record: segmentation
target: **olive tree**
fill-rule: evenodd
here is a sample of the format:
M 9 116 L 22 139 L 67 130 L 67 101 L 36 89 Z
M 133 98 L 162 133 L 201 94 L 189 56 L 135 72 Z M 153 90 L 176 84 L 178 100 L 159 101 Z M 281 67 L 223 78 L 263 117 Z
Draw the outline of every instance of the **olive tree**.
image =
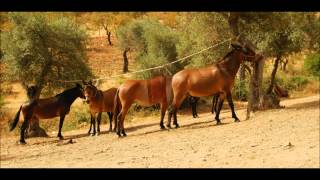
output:
M 87 59 L 85 48 L 85 43 L 87 36 L 85 30 L 79 25 L 67 18 L 63 17 L 52 19 L 48 19 L 45 13 L 9 13 L 10 20 L 13 24 L 13 28 L 9 31 L 1 33 L 1 48 L 4 54 L 4 62 L 8 67 L 5 72 L 8 80 L 19 80 L 26 89 L 31 84 L 35 85 L 36 91 L 32 98 L 38 98 L 42 95 L 45 96 L 52 95 L 55 90 L 61 90 L 73 86 L 73 84 L 60 82 L 60 80 L 87 79 L 93 75 L 86 63 Z M 28 136 L 36 136 L 45 135 L 44 130 L 39 127 L 39 121 L 34 118 L 28 131 Z

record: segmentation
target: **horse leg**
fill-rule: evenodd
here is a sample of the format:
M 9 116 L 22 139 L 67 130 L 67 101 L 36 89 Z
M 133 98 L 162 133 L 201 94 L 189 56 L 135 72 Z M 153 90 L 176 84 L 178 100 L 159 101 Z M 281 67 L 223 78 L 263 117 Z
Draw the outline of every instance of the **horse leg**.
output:
M 62 129 L 65 116 L 64 114 L 62 115 L 60 115 L 59 129 L 58 136 L 56 136 L 60 139 L 58 140 L 63 140 L 63 137 L 61 133 L 61 129 Z
M 125 107 L 122 112 L 121 119 L 121 124 L 120 122 L 121 128 L 121 132 L 123 136 L 127 136 L 124 129 L 124 120 L 126 115 L 129 108 L 130 107 Z M 119 124 L 118 125 L 119 127 Z
M 166 128 L 171 128 L 171 120 L 173 113 L 171 109 L 169 112 L 168 110 L 168 121 L 166 126 L 168 127 Z
M 90 113 L 90 127 L 88 133 L 88 135 L 90 135 L 92 127 L 92 121 L 93 123 L 92 119 L 92 115 Z
M 176 94 L 174 92 L 174 97 L 173 102 L 170 108 L 171 108 L 168 115 L 168 120 L 167 127 L 170 128 L 171 128 L 171 121 L 172 115 L 174 116 L 174 120 L 173 124 L 176 125 L 176 128 L 179 127 L 179 126 L 177 122 L 177 114 L 178 108 L 179 108 L 181 104 L 183 99 L 185 98 L 186 92 L 180 92 Z
M 219 98 L 218 96 L 216 97 L 217 99 L 220 98 L 220 103 L 218 100 L 217 103 L 218 101 L 217 105 L 218 105 L 216 114 L 215 118 L 217 122 L 217 125 L 221 124 L 221 122 L 219 118 L 220 113 L 222 106 L 224 102 L 224 94 L 221 94 Z
M 95 136 L 96 132 L 96 117 L 95 113 L 92 113 L 92 119 L 93 131 L 92 136 Z
M 227 100 L 232 112 L 232 118 L 236 119 L 235 120 L 235 122 L 240 122 L 240 121 L 235 112 L 234 107 L 233 101 L 232 98 L 231 92 L 228 92 L 227 95 Z
M 107 115 L 108 113 L 110 123 L 109 124 L 109 132 L 112 132 L 112 121 L 113 113 L 111 112 L 107 112 Z
M 97 121 L 98 125 L 97 123 L 97 134 L 95 135 L 99 136 L 100 132 L 100 128 L 101 118 L 102 113 L 100 111 L 98 114 Z
M 174 128 L 179 128 L 180 127 L 177 121 L 177 109 L 176 107 L 173 113 L 174 119 L 173 123 L 176 127 Z
M 30 117 L 26 117 L 25 119 L 24 117 L 24 121 L 23 123 L 20 130 L 20 137 L 19 144 L 23 144 L 22 145 L 26 144 L 25 139 L 25 133 L 29 123 L 29 120 L 32 118 Z
M 196 103 L 197 102 L 193 101 L 193 96 L 192 98 L 191 96 L 190 101 L 192 112 L 193 119 L 194 118 L 196 118 Z
M 164 118 L 166 111 L 167 107 L 167 103 L 162 103 L 161 106 L 161 112 L 160 123 L 160 127 L 161 129 L 165 129 L 165 127 L 163 123 Z

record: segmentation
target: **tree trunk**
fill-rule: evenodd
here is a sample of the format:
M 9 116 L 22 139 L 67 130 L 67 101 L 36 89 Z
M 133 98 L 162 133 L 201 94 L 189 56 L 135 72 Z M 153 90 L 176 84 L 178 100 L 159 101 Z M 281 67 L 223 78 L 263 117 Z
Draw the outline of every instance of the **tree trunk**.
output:
M 108 31 L 107 34 L 107 39 L 110 46 L 112 46 L 111 37 L 111 32 Z
M 39 123 L 39 119 L 35 117 L 31 119 L 29 126 L 27 130 L 26 137 L 48 137 L 48 136 L 44 129 L 40 127 Z M 40 94 L 42 90 L 42 88 L 40 88 L 37 86 L 32 86 L 27 88 L 27 92 L 29 101 L 31 101 L 40 97 Z
M 36 81 L 36 86 L 31 87 L 32 89 L 33 87 L 33 92 L 30 92 L 29 90 L 30 88 L 28 90 L 28 96 L 29 100 L 39 99 L 40 97 L 41 92 L 44 86 L 45 80 L 46 77 L 52 64 L 52 60 L 48 60 L 47 64 L 44 66 L 40 75 Z M 38 118 L 34 117 L 35 118 L 32 118 L 30 122 L 29 127 L 27 130 L 26 136 L 29 137 L 46 137 L 48 136 L 44 129 L 40 127 Z M 48 56 L 49 59 L 52 59 L 50 58 L 52 57 Z
M 279 54 L 276 58 L 275 60 L 274 67 L 271 74 L 271 81 L 266 93 L 267 94 L 271 94 L 274 86 L 275 78 L 279 63 L 281 59 L 281 55 Z
M 250 116 L 250 112 L 258 110 L 260 106 L 260 101 L 262 93 L 262 85 L 263 73 L 264 59 L 261 55 L 256 57 L 260 59 L 254 60 L 256 61 L 252 63 L 253 72 L 250 80 L 249 89 L 249 94 L 247 110 L 247 120 Z M 240 33 L 238 24 L 241 13 L 235 12 L 231 12 L 229 16 L 226 16 L 228 21 L 229 26 L 233 35 L 234 36 L 238 38 L 237 40 L 242 44 L 246 43 L 249 47 L 254 45 L 249 41 L 242 37 Z M 240 76 L 244 76 L 244 72 L 241 72 L 245 70 L 240 70 L 241 75 L 240 73 Z
M 286 67 L 288 62 L 288 60 L 286 57 L 285 59 L 280 62 L 282 62 L 282 66 L 281 67 L 283 71 L 286 71 Z
M 111 37 L 111 31 L 109 31 L 107 24 L 103 24 L 103 27 L 106 32 L 108 42 L 110 46 L 112 46 Z
M 274 92 L 273 94 L 273 90 L 275 83 L 275 78 L 278 67 L 281 59 L 281 54 L 277 55 L 277 56 L 275 61 L 273 70 L 271 74 L 271 81 L 269 86 L 267 90 L 265 95 L 264 95 L 262 99 L 261 106 L 262 109 L 278 108 L 282 107 L 280 105 L 280 100 Z
M 128 71 L 128 65 L 129 61 L 128 63 L 127 53 L 129 50 L 129 48 L 126 48 L 123 53 L 123 58 L 124 62 L 123 67 L 123 73 L 127 73 Z
M 262 89 L 263 71 L 264 63 L 265 59 L 262 57 L 259 58 L 261 59 L 254 61 L 252 67 L 253 67 L 253 71 L 250 79 L 249 90 L 249 95 L 247 109 L 247 115 L 246 119 L 249 119 L 250 117 L 250 113 L 253 112 L 254 112 L 260 109 L 261 98 L 262 94 Z

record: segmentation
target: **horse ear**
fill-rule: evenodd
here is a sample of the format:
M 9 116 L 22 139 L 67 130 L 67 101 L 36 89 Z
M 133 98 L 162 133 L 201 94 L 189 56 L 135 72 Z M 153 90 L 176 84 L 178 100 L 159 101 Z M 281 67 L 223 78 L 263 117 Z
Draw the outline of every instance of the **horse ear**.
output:
M 78 83 L 76 83 L 76 87 L 81 88 L 83 87 Z
M 242 46 L 237 43 L 231 43 L 231 46 L 235 49 L 242 49 Z

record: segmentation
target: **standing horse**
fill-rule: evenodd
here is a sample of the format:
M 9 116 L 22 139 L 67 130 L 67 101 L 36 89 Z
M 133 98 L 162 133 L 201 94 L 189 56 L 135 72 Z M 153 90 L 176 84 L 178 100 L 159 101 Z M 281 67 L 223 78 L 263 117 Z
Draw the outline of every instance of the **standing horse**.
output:
M 98 90 L 97 87 L 94 86 L 91 81 L 87 84 L 84 80 L 83 83 L 85 85 L 84 89 L 84 93 L 86 98 L 86 101 L 89 105 L 91 118 L 90 127 L 88 134 L 90 134 L 92 126 L 93 124 L 93 132 L 92 136 L 96 134 L 96 118 L 97 116 L 97 124 L 98 122 L 97 129 L 97 135 L 101 134 L 100 133 L 101 112 L 107 112 L 110 120 L 109 131 L 110 133 L 112 130 L 112 119 L 114 107 L 114 99 L 117 89 L 118 88 L 111 88 L 105 91 Z M 116 125 L 116 120 L 115 122 L 115 127 Z M 98 116 L 95 115 L 97 115 L 98 112 Z
M 21 127 L 20 138 L 20 144 L 26 144 L 24 137 L 25 130 L 28 126 L 30 120 L 34 117 L 41 119 L 47 119 L 55 117 L 60 116 L 59 129 L 58 136 L 61 141 L 63 138 L 61 131 L 63 124 L 65 116 L 69 113 L 70 107 L 75 100 L 79 97 L 84 99 L 85 97 L 83 93 L 83 89 L 80 84 L 76 84 L 76 87 L 67 90 L 53 97 L 41 99 L 34 99 L 27 102 L 21 105 L 19 110 L 16 114 L 14 120 L 10 124 L 10 131 L 12 131 L 16 126 L 19 120 L 21 110 L 23 113 L 24 121 Z
M 198 117 L 197 110 L 197 104 L 200 98 L 199 97 L 189 96 L 189 100 L 192 110 L 192 112 L 193 118 L 197 118 Z M 217 109 L 216 106 L 218 102 L 219 94 L 220 93 L 216 93 L 213 97 L 212 101 L 212 105 L 211 110 L 212 114 L 217 113 Z
M 226 96 L 230 107 L 232 111 L 232 116 L 236 122 L 240 121 L 236 115 L 234 109 L 234 105 L 232 99 L 231 93 L 231 89 L 233 86 L 235 77 L 240 65 L 244 60 L 249 61 L 254 61 L 256 55 L 254 51 L 247 46 L 232 44 L 233 50 L 227 54 L 224 58 L 215 65 L 203 68 L 197 69 L 186 69 L 179 72 L 174 75 L 172 79 L 172 87 L 174 96 L 172 105 L 170 108 L 170 112 L 168 116 L 168 122 L 167 127 L 171 128 L 171 118 L 173 114 L 174 120 L 173 124 L 178 128 L 179 126 L 177 120 L 177 111 L 186 95 L 189 94 L 197 97 L 208 96 L 212 95 L 216 93 L 220 93 L 219 98 L 220 100 L 215 118 L 217 120 L 217 124 L 221 124 L 219 117 L 220 111 L 224 100 Z
M 153 78 L 148 80 L 128 80 L 119 87 L 116 94 L 115 98 L 115 102 L 114 119 L 117 119 L 118 123 L 118 127 L 117 132 L 118 136 L 122 136 L 120 135 L 126 136 L 124 128 L 124 120 L 128 110 L 135 101 L 142 106 L 150 106 L 156 104 L 160 104 L 161 109 L 160 126 L 161 129 L 165 129 L 164 124 L 163 126 L 163 121 L 168 105 L 171 101 L 172 94 L 171 83 L 171 77 L 157 76 Z

